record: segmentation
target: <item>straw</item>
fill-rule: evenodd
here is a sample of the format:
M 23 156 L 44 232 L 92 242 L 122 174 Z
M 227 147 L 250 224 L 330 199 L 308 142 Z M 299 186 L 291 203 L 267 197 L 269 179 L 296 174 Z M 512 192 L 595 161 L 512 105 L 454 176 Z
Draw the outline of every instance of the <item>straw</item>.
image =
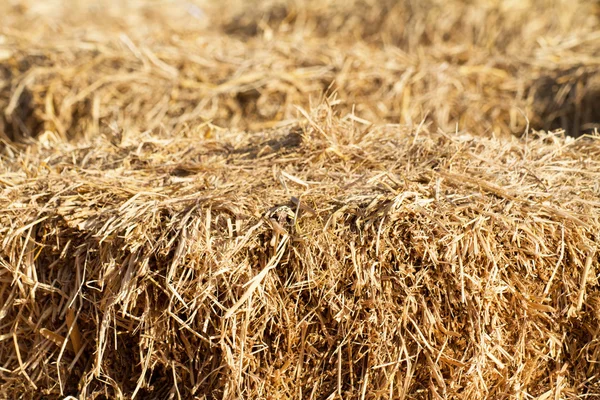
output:
M 0 27 L 0 300 L 0 398 L 244 398 L 479 399 L 500 398 L 574 399 L 600 397 L 599 318 L 600 141 L 596 131 L 599 56 L 598 11 L 596 2 L 403 1 L 211 2 L 45 2 L 19 0 L 0 4 L 6 22 Z

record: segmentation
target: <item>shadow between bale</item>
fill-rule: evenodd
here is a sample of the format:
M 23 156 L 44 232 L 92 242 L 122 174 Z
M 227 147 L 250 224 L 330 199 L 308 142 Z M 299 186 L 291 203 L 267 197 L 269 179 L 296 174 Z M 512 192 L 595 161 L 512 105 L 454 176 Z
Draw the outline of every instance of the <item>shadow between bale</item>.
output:
M 600 129 L 600 69 L 579 66 L 571 68 L 550 71 L 541 75 L 531 86 L 530 99 L 533 105 L 534 117 L 532 121 L 532 127 L 536 130 L 552 131 L 562 129 L 568 136 L 577 137 L 586 134 L 591 134 Z

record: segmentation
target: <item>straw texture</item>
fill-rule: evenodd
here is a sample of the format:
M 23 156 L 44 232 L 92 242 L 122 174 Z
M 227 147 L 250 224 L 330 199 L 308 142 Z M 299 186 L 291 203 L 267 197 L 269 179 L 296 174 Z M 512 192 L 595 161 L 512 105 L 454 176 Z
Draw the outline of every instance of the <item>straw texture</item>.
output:
M 600 141 L 597 135 L 600 49 L 596 2 L 399 1 L 214 2 L 106 2 L 47 2 L 43 6 L 21 0 L 0 5 L 6 21 L 0 30 L 0 260 L 0 398 L 189 399 L 227 398 L 372 399 L 572 399 L 600 397 L 600 248 Z

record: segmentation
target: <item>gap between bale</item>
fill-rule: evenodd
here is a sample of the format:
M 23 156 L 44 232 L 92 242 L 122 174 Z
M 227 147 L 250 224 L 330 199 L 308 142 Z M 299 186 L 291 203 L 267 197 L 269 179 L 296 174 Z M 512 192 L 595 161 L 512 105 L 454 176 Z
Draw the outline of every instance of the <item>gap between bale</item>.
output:
M 560 129 L 564 130 L 567 135 L 577 137 L 586 134 L 593 134 L 600 129 L 600 84 L 600 68 L 596 67 L 588 68 L 584 66 L 580 66 L 564 70 L 553 71 L 539 78 L 532 86 L 532 104 L 536 110 L 533 129 L 553 131 Z

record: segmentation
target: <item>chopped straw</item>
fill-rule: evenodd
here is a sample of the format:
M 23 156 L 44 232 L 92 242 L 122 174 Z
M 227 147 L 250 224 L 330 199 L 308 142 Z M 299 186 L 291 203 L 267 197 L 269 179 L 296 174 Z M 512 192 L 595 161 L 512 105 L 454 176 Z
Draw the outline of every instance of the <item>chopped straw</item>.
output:
M 158 2 L 39 2 L 17 0 L 0 4 L 4 20 L 0 30 L 0 296 L 0 398 L 125 398 L 490 399 L 571 399 L 600 397 L 600 248 L 600 140 L 597 134 L 600 63 L 599 7 L 594 1 L 413 1 L 409 0 Z

